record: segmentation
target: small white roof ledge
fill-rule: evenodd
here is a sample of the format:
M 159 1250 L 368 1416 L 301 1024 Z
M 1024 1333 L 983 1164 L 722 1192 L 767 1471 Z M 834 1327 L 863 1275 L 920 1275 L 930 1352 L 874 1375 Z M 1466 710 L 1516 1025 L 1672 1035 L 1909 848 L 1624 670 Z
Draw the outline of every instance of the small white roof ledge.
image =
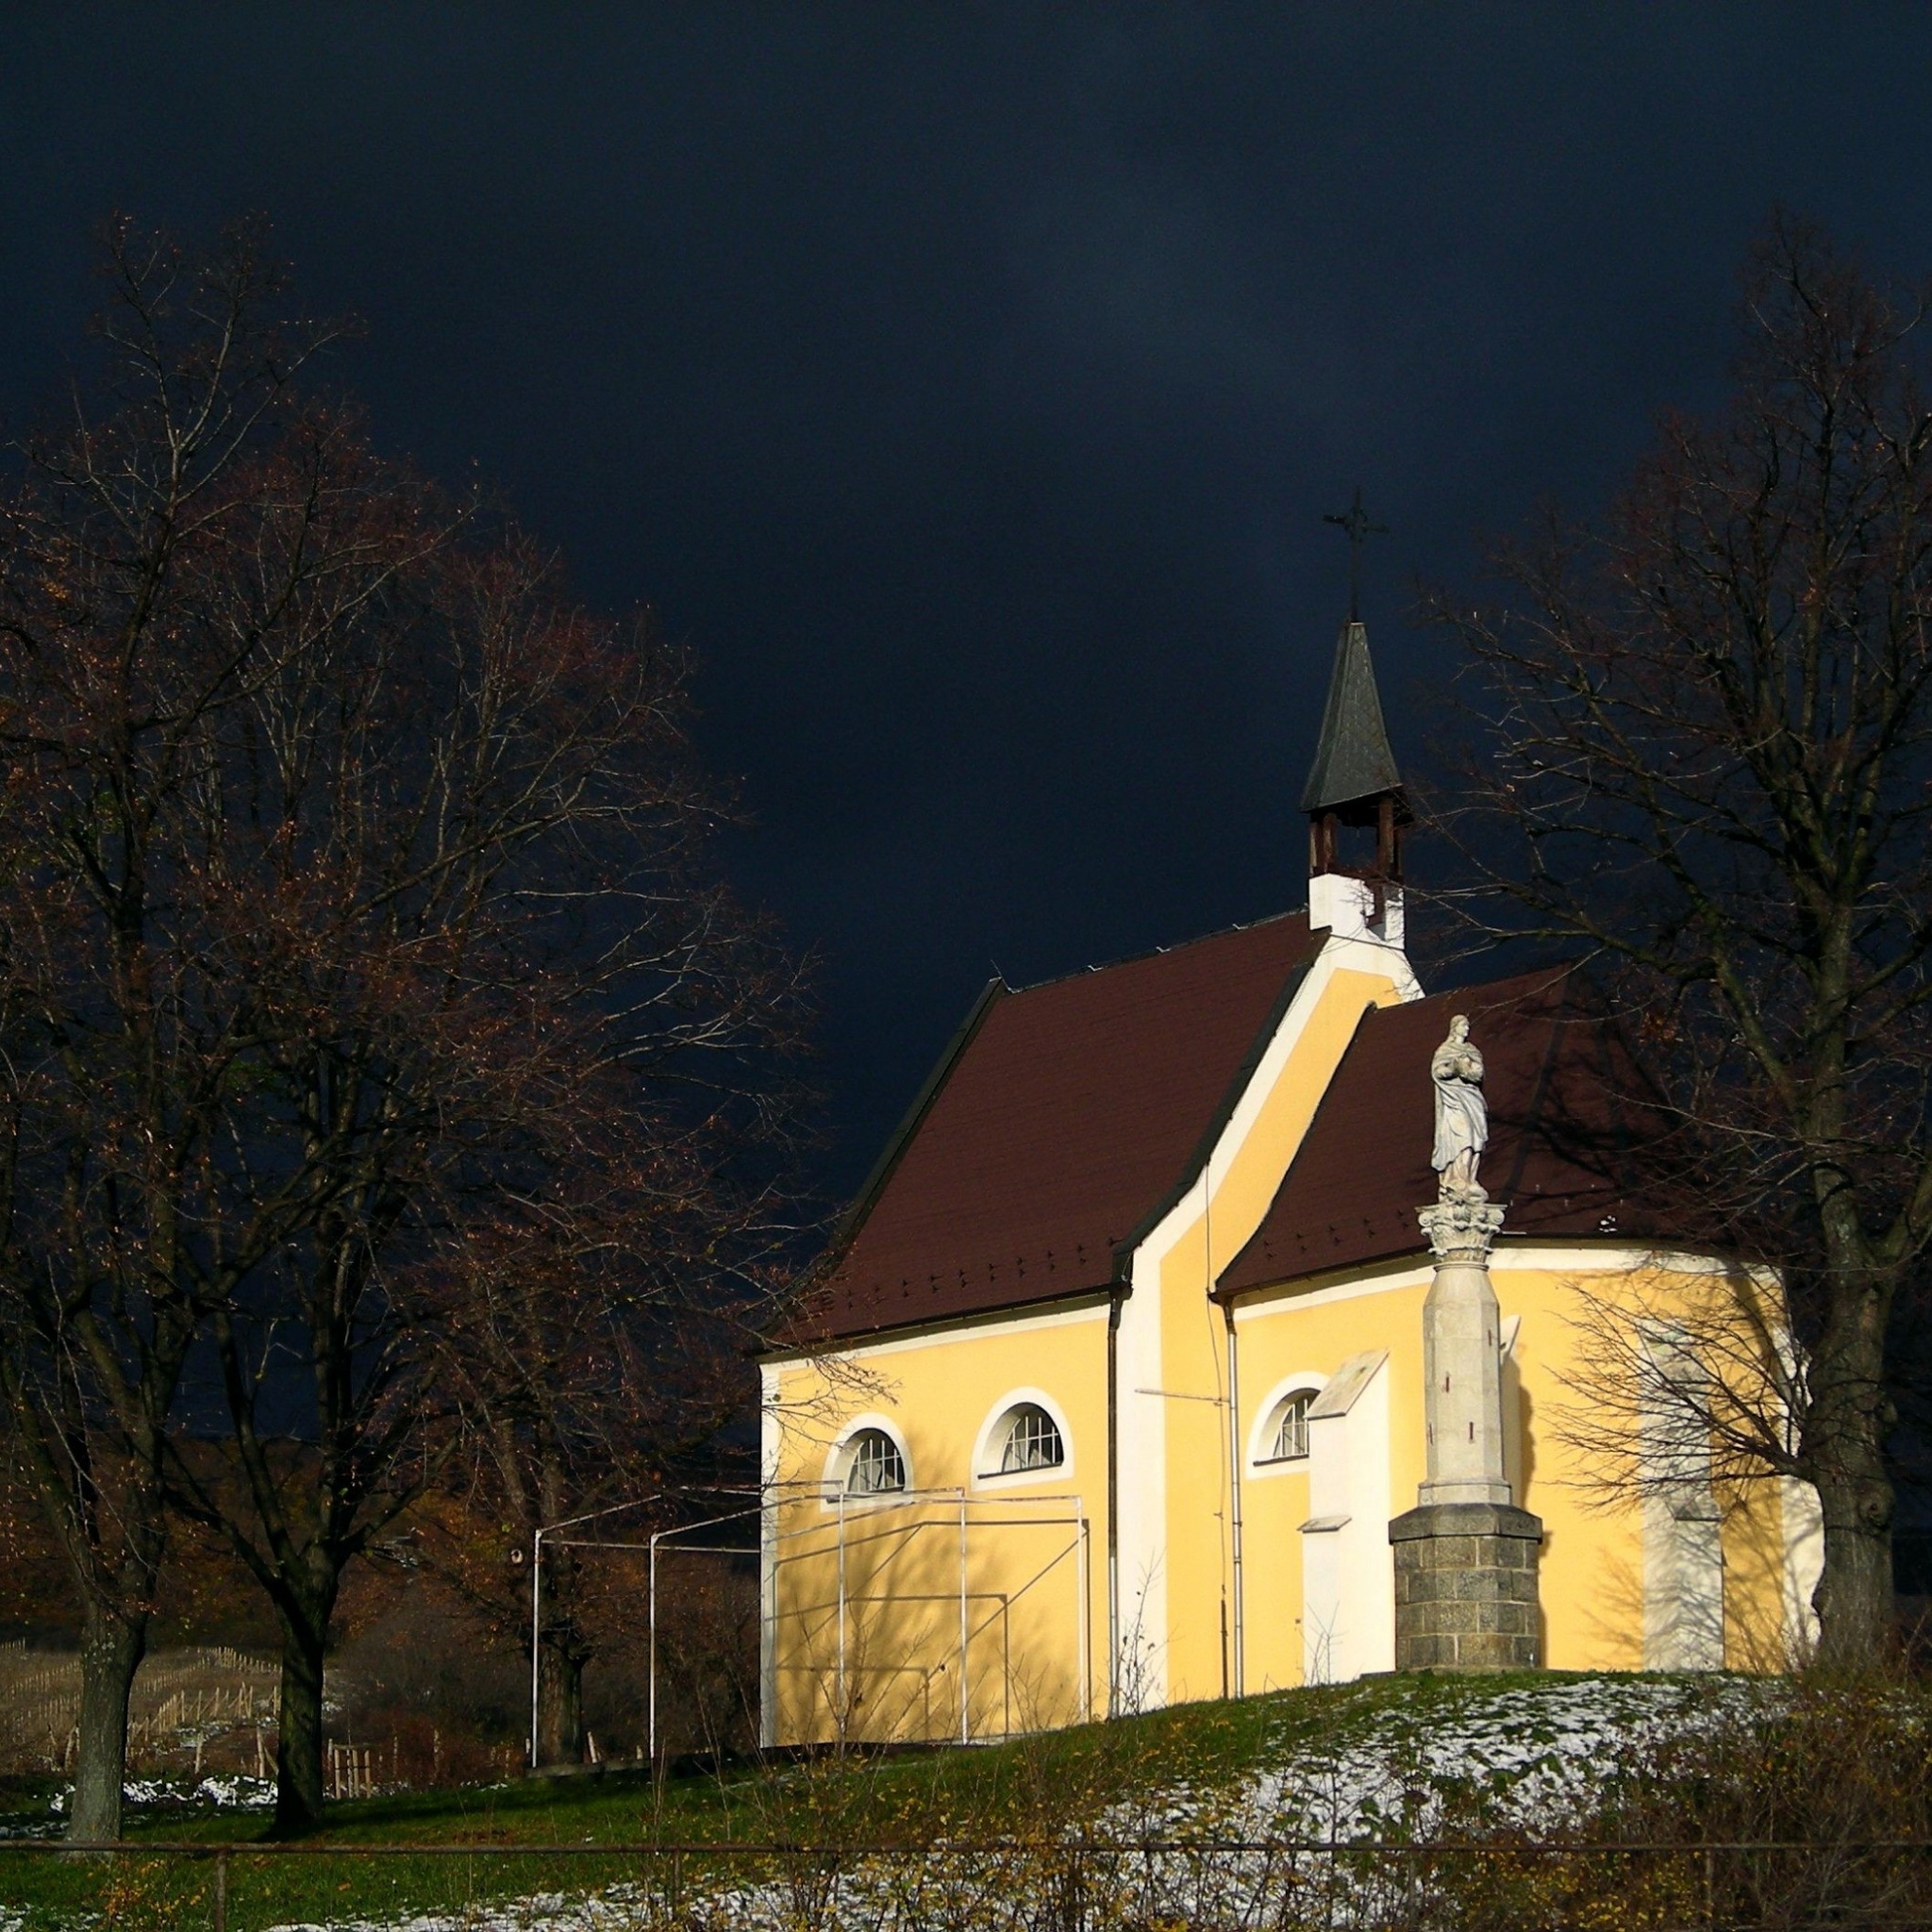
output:
M 1308 1421 L 1347 1414 L 1388 1357 L 1389 1351 L 1385 1348 L 1362 1352 L 1347 1359 L 1327 1382 L 1308 1410 Z

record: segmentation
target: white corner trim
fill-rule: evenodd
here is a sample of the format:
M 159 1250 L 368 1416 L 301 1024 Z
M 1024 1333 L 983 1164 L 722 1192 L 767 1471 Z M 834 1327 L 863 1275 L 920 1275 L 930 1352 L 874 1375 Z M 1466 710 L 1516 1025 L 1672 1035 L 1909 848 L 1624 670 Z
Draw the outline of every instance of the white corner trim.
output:
M 760 1397 L 760 1485 L 771 1485 L 778 1480 L 782 1435 L 782 1416 L 779 1387 L 779 1372 L 774 1366 L 761 1363 L 759 1367 Z
M 1818 1491 L 1807 1480 L 1786 1476 L 1778 1480 L 1783 1548 L 1781 1576 L 1788 1670 L 1800 1668 L 1813 1660 L 1818 1643 L 1819 1622 L 1812 1599 L 1823 1570 L 1823 1515 Z
M 771 1748 L 778 1742 L 776 1636 L 777 1615 L 777 1507 L 773 1485 L 778 1480 L 782 1444 L 781 1420 L 778 1408 L 778 1370 L 761 1363 L 759 1558 L 759 1737 L 761 1747 Z
M 973 1491 L 1005 1491 L 1046 1483 L 1064 1483 L 1073 1477 L 1075 1460 L 1074 1441 L 1063 1410 L 1055 1398 L 1037 1387 L 1025 1386 L 1013 1388 L 1003 1394 L 989 1411 L 974 1441 L 969 1481 Z M 1050 1417 L 1059 1434 L 1065 1457 L 1061 1463 L 1035 1469 L 1003 1473 L 992 1466 L 1002 1445 L 997 1440 L 1004 1421 L 1013 1408 L 1024 1404 L 1037 1406 Z
M 1122 1654 L 1112 1664 L 1123 1684 L 1132 1682 L 1144 1707 L 1164 1706 L 1167 1695 L 1166 1505 L 1167 1501 L 1166 1403 L 1161 1397 L 1139 1392 L 1162 1388 L 1162 1315 L 1158 1264 L 1149 1262 L 1144 1245 L 1132 1256 L 1132 1291 L 1123 1300 L 1116 1344 L 1118 1378 L 1117 1456 L 1119 1633 Z
M 1319 1396 L 1326 1379 L 1322 1374 L 1304 1370 L 1280 1378 L 1267 1392 L 1256 1409 L 1248 1431 L 1244 1473 L 1246 1479 L 1266 1479 L 1285 1475 L 1307 1474 L 1307 1457 L 1286 1461 L 1265 1457 L 1276 1411 L 1291 1395 L 1303 1392 Z

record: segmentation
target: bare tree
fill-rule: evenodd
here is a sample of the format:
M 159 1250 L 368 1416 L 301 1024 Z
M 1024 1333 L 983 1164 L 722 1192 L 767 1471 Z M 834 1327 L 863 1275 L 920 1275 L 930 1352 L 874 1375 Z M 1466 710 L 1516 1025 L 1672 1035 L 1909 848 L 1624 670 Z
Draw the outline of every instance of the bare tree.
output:
M 648 626 L 597 620 L 564 598 L 551 561 L 517 534 L 377 458 L 354 413 L 297 398 L 291 379 L 323 332 L 275 326 L 280 282 L 246 232 L 197 264 L 117 229 L 109 243 L 114 299 L 101 403 L 31 450 L 10 516 L 0 739 L 14 760 L 5 921 L 13 944 L 6 1010 L 33 1079 L 14 1104 L 17 1214 L 2 1251 L 21 1414 L 64 1443 L 77 1415 L 112 1459 L 124 1522 L 151 1523 L 163 1472 L 180 1507 L 226 1537 L 273 1601 L 284 1636 L 277 1824 L 299 1830 L 322 1806 L 323 1660 L 341 1576 L 434 1477 L 450 1396 L 437 1374 L 441 1334 L 467 1291 L 475 1228 L 529 1223 L 679 1165 L 674 1150 L 700 1120 L 772 1132 L 783 1108 L 769 1073 L 799 1013 L 793 969 L 707 869 L 706 839 L 721 819 L 682 729 L 689 667 Z M 56 1462 L 44 1483 L 59 1519 L 93 1536 L 84 1491 Z M 160 1432 L 178 1381 L 191 1403 L 192 1441 Z M 76 1327 L 108 1327 L 104 1345 L 75 1347 Z M 216 1416 L 227 1426 L 225 1454 L 203 1446 Z M 125 1623 L 147 1599 L 117 1585 Z
M 573 1535 L 545 1545 L 538 1652 L 538 1761 L 577 1761 L 584 1751 L 583 1671 L 612 1628 L 637 1629 L 635 1593 L 580 1544 L 613 1536 L 623 1546 L 700 1511 L 752 1507 L 725 1491 L 756 1480 L 756 1447 L 721 1455 L 721 1432 L 746 1422 L 755 1405 L 747 1351 L 779 1307 L 799 1234 L 790 1201 L 774 1186 L 773 1141 L 727 1109 L 659 1140 L 660 1161 L 646 1173 L 606 1168 L 596 1197 L 554 1200 L 540 1223 L 478 1230 L 469 1241 L 455 1310 L 442 1330 L 442 1374 L 455 1429 L 439 1506 L 421 1512 L 417 1550 L 509 1641 L 527 1641 L 531 1606 L 529 1560 L 539 1529 L 591 1515 Z
M 209 1324 L 247 1507 L 238 1511 L 182 1474 L 192 1507 L 224 1524 L 277 1605 L 285 1633 L 280 1818 L 294 1829 L 320 1808 L 323 1655 L 341 1574 L 434 1478 L 460 1391 L 444 1374 L 451 1329 L 479 1327 L 492 1270 L 477 1263 L 487 1239 L 561 1229 L 564 1248 L 625 1211 L 633 1255 L 675 1202 L 693 1223 L 707 1218 L 696 1145 L 774 1137 L 786 1113 L 774 1070 L 799 1012 L 795 975 L 767 936 L 704 871 L 704 842 L 720 815 L 694 771 L 682 730 L 687 665 L 643 627 L 606 624 L 561 601 L 547 563 L 515 536 L 452 533 L 407 567 L 321 652 L 267 680 L 236 741 L 219 849 L 246 858 L 222 890 L 253 932 L 279 920 L 279 937 L 249 967 L 281 1015 L 264 1066 L 280 1111 L 231 1157 L 259 1191 L 298 1158 L 327 1176 L 321 1211 L 251 1276 L 249 1295 L 216 1307 Z M 270 1438 L 294 1405 L 306 1406 L 312 1455 L 277 1455 Z M 542 1349 L 525 1366 L 575 1374 L 586 1407 L 608 1383 Z M 529 1286 L 568 1301 L 572 1286 L 548 1267 Z M 641 1300 L 654 1276 L 634 1269 L 625 1286 Z
M 248 989 L 205 968 L 191 842 L 185 840 L 208 724 L 303 622 L 292 609 L 310 559 L 250 551 L 260 451 L 296 431 L 288 385 L 328 331 L 302 325 L 270 331 L 251 321 L 275 282 L 246 234 L 196 266 L 117 226 L 107 244 L 113 300 L 99 332 L 99 382 L 76 389 L 63 421 L 27 443 L 0 511 L 0 743 L 8 778 L 0 838 L 0 1317 L 6 1324 L 0 1369 L 18 1440 L 75 1580 L 83 1614 L 81 1748 L 71 1831 L 85 1840 L 118 1836 L 128 1690 L 144 1648 L 166 1533 L 160 1486 L 166 1430 L 205 1297 L 224 1294 L 300 1220 L 304 1177 L 237 1211 L 220 1174 L 232 1091 L 246 1078 L 256 1020 Z M 228 608 L 212 623 L 210 577 Z
M 1729 1352 L 1702 1380 L 1673 1370 L 1687 1338 L 1636 1353 L 1655 1366 L 1653 1393 L 1693 1410 L 1735 1478 L 1795 1477 L 1815 1486 L 1823 1508 L 1824 1571 L 1815 1597 L 1824 1658 L 1848 1665 L 1874 1659 L 1890 1640 L 1891 1614 L 1889 1337 L 1932 1227 L 1932 978 L 1931 709 L 1932 448 L 1918 303 L 1887 293 L 1811 229 L 1781 220 L 1751 261 L 1732 402 L 1710 422 L 1674 415 L 1601 532 L 1553 528 L 1540 545 L 1503 559 L 1516 593 L 1490 611 L 1441 598 L 1436 613 L 1467 646 L 1471 702 L 1482 725 L 1453 833 L 1479 879 L 1464 909 L 1487 937 L 1518 936 L 1588 953 L 1665 1110 L 1647 1174 L 1662 1220 L 1692 1218 L 1774 1282 L 1768 1309 L 1752 1291 L 1703 1314 L 1702 1345 Z

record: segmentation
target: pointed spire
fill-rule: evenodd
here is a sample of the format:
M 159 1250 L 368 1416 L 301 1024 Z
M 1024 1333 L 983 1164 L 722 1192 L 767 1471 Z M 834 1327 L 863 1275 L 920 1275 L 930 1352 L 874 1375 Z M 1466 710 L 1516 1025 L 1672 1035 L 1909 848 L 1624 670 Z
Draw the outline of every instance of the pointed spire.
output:
M 1364 625 L 1352 619 L 1341 627 L 1317 749 L 1303 796 L 1302 808 L 1310 813 L 1336 811 L 1402 791 L 1402 779 L 1388 739 Z

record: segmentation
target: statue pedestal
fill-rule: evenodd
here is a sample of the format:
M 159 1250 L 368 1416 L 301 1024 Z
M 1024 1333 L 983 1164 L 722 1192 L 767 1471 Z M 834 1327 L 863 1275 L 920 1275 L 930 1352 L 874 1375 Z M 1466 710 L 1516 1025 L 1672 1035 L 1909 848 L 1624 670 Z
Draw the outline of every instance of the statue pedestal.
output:
M 1541 1668 L 1542 1645 L 1539 1593 L 1540 1518 L 1506 1503 L 1424 1504 L 1391 1522 L 1388 1534 L 1393 1547 L 1396 1670 L 1488 1671 Z

